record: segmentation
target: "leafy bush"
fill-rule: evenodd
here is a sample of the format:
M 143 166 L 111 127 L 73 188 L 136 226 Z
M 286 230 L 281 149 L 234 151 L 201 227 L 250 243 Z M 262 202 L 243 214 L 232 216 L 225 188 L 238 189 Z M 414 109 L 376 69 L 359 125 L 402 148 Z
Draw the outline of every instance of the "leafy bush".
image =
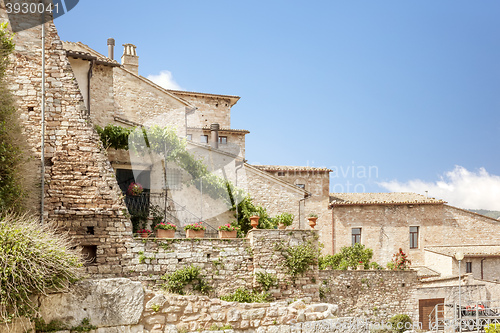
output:
M 269 291 L 272 287 L 276 287 L 278 284 L 278 280 L 276 275 L 274 274 L 262 272 L 257 272 L 256 275 L 256 280 L 261 286 L 263 291 Z
M 373 255 L 373 250 L 365 247 L 366 246 L 359 243 L 355 243 L 353 247 L 342 247 L 341 252 L 337 253 L 333 255 L 327 255 L 319 258 L 319 265 L 320 269 L 325 269 L 329 267 L 336 269 L 345 270 L 349 268 L 356 269 L 358 265 L 362 262 L 366 270 L 370 267 L 370 261 Z
M 285 259 L 284 266 L 294 281 L 298 275 L 303 275 L 307 271 L 311 265 L 316 265 L 318 262 L 318 258 L 320 250 L 310 242 L 305 243 L 294 246 L 286 247 L 281 244 L 277 245 L 277 250 L 281 250 L 282 253 Z
M 394 331 L 397 332 L 401 333 L 411 329 L 412 327 L 412 321 L 410 317 L 408 315 L 404 314 L 398 314 L 389 319 L 389 323 L 391 324 Z
M 265 292 L 259 293 L 254 290 L 250 290 L 240 287 L 232 294 L 221 296 L 220 299 L 226 301 L 230 302 L 234 301 L 244 303 L 265 303 L 270 302 L 271 298 L 270 294 Z
M 485 327 L 485 333 L 500 333 L 500 324 L 489 324 L 489 325 Z
M 196 266 L 191 265 L 178 270 L 170 274 L 166 274 L 161 278 L 167 282 L 162 286 L 170 292 L 171 292 L 183 295 L 185 294 L 184 288 L 189 284 L 193 284 L 193 290 L 197 290 L 206 295 L 211 289 L 211 288 L 206 282 L 200 271 L 200 268 Z
M 290 213 L 285 213 L 275 216 L 274 220 L 276 224 L 285 224 L 283 225 L 288 226 L 292 225 L 294 219 L 294 215 Z
M 82 262 L 81 255 L 77 250 L 72 248 L 69 238 L 62 234 L 56 233 L 54 226 L 49 224 L 41 225 L 34 217 L 10 215 L 0 216 L 0 272 L 0 322 L 8 322 L 15 317 L 36 315 L 36 305 L 30 300 L 30 295 L 39 294 L 44 294 L 50 291 L 64 290 L 70 282 L 73 282 L 81 276 L 81 270 Z
M 105 149 L 111 148 L 128 150 L 128 141 L 130 133 L 136 128 L 126 128 L 119 126 L 109 124 L 103 128 L 95 124 L 95 128 L 100 137 L 100 138 L 103 143 Z

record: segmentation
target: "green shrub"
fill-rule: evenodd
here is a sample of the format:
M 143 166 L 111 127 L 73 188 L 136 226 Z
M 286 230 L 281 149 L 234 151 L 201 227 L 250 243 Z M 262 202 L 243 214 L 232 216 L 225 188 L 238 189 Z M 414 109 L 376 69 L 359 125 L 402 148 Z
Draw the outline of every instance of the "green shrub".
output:
M 196 266 L 191 265 L 178 270 L 172 273 L 162 276 L 162 279 L 167 281 L 163 286 L 167 291 L 183 295 L 185 293 L 184 289 L 188 284 L 192 284 L 194 290 L 200 291 L 201 293 L 206 294 L 212 289 L 206 282 L 200 271 L 200 268 Z
M 81 277 L 81 268 L 82 264 L 81 253 L 72 248 L 69 238 L 63 234 L 55 233 L 54 226 L 49 224 L 41 225 L 35 217 L 10 215 L 0 216 L 0 268 L 0 318 L 0 322 L 8 322 L 15 317 L 36 315 L 36 305 L 30 300 L 30 295 L 39 294 L 44 294 L 49 291 L 65 290 L 69 283 Z
M 485 333 L 500 333 L 500 324 L 489 324 L 489 325 L 485 327 Z
M 243 288 L 238 288 L 234 293 L 227 295 L 221 296 L 220 299 L 226 301 L 230 302 L 234 301 L 242 303 L 265 303 L 270 302 L 272 298 L 270 294 L 265 292 L 259 293 L 254 290 L 250 290 Z
M 261 286 L 263 291 L 269 291 L 272 287 L 276 287 L 278 284 L 278 280 L 276 275 L 274 274 L 262 272 L 257 272 L 256 275 L 256 280 Z
M 290 213 L 286 213 L 286 212 L 276 216 L 275 217 L 273 220 L 276 225 L 281 224 L 279 223 L 286 225 L 284 226 L 288 226 L 292 225 L 294 219 L 294 215 Z
M 316 265 L 318 262 L 318 258 L 320 250 L 310 242 L 305 243 L 294 246 L 285 247 L 281 244 L 277 245 L 276 249 L 281 251 L 285 259 L 284 266 L 294 281 L 298 275 L 302 275 L 309 269 L 311 265 Z
M 404 314 L 398 314 L 389 319 L 389 323 L 391 324 L 394 331 L 397 332 L 401 333 L 411 329 L 412 327 L 412 321 L 410 317 L 408 315 Z
M 349 268 L 356 269 L 358 265 L 362 262 L 365 269 L 370 268 L 370 261 L 373 255 L 373 250 L 365 247 L 366 246 L 361 244 L 357 243 L 353 246 L 347 247 L 342 247 L 341 251 L 333 255 L 329 255 L 323 256 L 319 258 L 319 269 L 325 269 L 329 267 L 333 269 L 345 270 Z

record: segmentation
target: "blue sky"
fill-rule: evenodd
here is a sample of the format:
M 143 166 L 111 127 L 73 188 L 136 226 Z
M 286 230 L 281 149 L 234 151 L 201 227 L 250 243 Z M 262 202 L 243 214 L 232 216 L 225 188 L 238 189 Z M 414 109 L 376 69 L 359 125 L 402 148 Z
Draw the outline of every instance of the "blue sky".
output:
M 232 127 L 251 130 L 247 140 L 247 158 L 250 163 L 332 167 L 336 172 L 331 175 L 331 189 L 340 192 L 429 191 L 430 195 L 462 207 L 500 209 L 500 62 L 500 4 L 497 0 L 345 1 L 155 1 L 81 0 L 77 7 L 55 21 L 62 40 L 83 42 L 106 55 L 106 38 L 115 37 L 117 46 L 114 57 L 119 58 L 123 50 L 121 44 L 130 43 L 137 45 L 141 75 L 148 76 L 164 73 L 163 77 L 186 90 L 242 96 L 232 112 Z

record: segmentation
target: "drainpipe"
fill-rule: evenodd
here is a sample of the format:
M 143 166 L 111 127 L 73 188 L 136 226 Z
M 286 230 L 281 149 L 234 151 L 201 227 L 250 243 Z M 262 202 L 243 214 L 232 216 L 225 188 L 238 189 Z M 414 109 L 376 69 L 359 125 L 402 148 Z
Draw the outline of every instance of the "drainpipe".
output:
M 304 212 L 305 210 L 305 200 L 311 198 L 311 196 L 309 192 L 308 191 L 305 195 L 305 197 L 299 200 L 299 225 L 298 227 L 300 230 L 301 226 L 301 222 L 303 219 L 301 211 L 301 201 L 304 201 Z
M 246 161 L 244 158 L 241 162 L 237 161 L 236 161 L 235 176 L 235 189 L 237 189 L 238 183 L 238 178 L 237 173 L 238 175 L 238 170 L 242 168 L 246 162 Z M 239 214 L 238 209 L 238 204 L 239 204 L 235 199 L 236 215 L 236 220 L 238 221 Z M 234 199 L 234 196 L 233 197 Z
M 482 258 L 480 263 L 481 265 L 481 280 L 484 280 L 483 269 L 483 262 L 485 259 L 486 258 Z
M 211 147 L 215 149 L 218 149 L 219 141 L 219 133 L 220 125 L 217 123 L 215 123 L 210 125 L 211 135 Z
M 90 97 L 91 99 L 91 80 L 93 73 L 93 69 L 95 62 L 94 58 L 93 60 L 90 60 L 89 68 L 87 77 L 88 81 L 87 90 L 87 115 L 90 116 L 91 102 Z
M 41 139 L 41 208 L 41 213 L 40 220 L 41 224 L 44 224 L 44 210 L 45 188 L 45 39 L 46 35 L 45 26 L 45 14 L 43 11 L 42 16 L 42 34 L 41 38 L 42 46 L 42 94 L 41 117 L 42 136 Z

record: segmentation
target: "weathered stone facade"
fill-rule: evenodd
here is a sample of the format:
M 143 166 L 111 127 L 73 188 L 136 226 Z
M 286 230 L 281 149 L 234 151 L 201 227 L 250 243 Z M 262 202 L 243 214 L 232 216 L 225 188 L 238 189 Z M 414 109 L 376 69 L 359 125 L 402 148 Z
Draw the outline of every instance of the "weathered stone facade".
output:
M 90 119 L 86 117 L 84 101 L 54 25 L 50 21 L 46 26 L 46 86 L 45 203 L 44 212 L 45 220 L 51 222 L 62 231 L 67 230 L 74 239 L 76 244 L 88 247 L 92 251 L 97 253 L 96 261 L 99 265 L 99 272 L 103 274 L 121 274 L 125 263 L 122 255 L 126 252 L 125 243 L 131 239 L 131 223 L 122 213 L 126 208 L 123 202 L 111 167 Z M 13 37 L 16 46 L 7 75 L 29 143 L 35 156 L 41 159 L 41 25 L 18 33 Z M 0 12 L 0 20 L 7 20 L 3 3 Z M 40 169 L 33 171 L 40 174 Z
M 413 294 L 420 283 L 417 279 L 417 273 L 413 271 L 360 270 L 354 271 L 324 270 L 319 272 L 321 288 L 322 301 L 339 305 L 339 316 L 353 316 L 359 318 L 368 318 L 374 321 L 379 322 L 387 321 L 396 314 L 408 314 L 414 321 L 418 321 L 418 312 L 413 299 Z
M 361 243 L 374 250 L 373 260 L 383 265 L 392 260 L 393 255 L 401 247 L 409 256 L 413 266 L 425 265 L 424 247 L 443 245 L 480 245 L 497 244 L 500 240 L 500 223 L 496 220 L 440 203 L 401 203 L 397 204 L 387 203 L 361 203 L 359 204 L 332 204 L 333 232 L 332 238 L 334 253 L 339 252 L 342 247 L 352 245 L 352 228 L 361 228 Z M 419 227 L 418 246 L 410 249 L 410 228 L 413 226 Z
M 289 299 L 307 297 L 314 301 L 319 301 L 318 269 L 316 265 L 311 266 L 305 274 L 293 280 L 283 264 L 285 259 L 276 246 L 280 244 L 286 247 L 310 242 L 313 246 L 317 246 L 318 237 L 316 231 L 302 230 L 251 230 L 246 239 L 182 239 L 164 240 L 160 239 L 150 240 L 135 240 L 128 245 L 129 251 L 123 256 L 129 260 L 129 264 L 124 267 L 125 276 L 142 281 L 153 287 L 165 283 L 161 276 L 172 273 L 181 268 L 192 265 L 199 267 L 208 284 L 214 288 L 210 296 L 219 296 L 231 293 L 241 287 L 248 289 L 260 287 L 256 279 L 256 272 L 263 272 L 275 275 L 280 283 L 269 292 L 276 299 Z M 98 266 L 95 266 L 93 273 L 97 273 Z

